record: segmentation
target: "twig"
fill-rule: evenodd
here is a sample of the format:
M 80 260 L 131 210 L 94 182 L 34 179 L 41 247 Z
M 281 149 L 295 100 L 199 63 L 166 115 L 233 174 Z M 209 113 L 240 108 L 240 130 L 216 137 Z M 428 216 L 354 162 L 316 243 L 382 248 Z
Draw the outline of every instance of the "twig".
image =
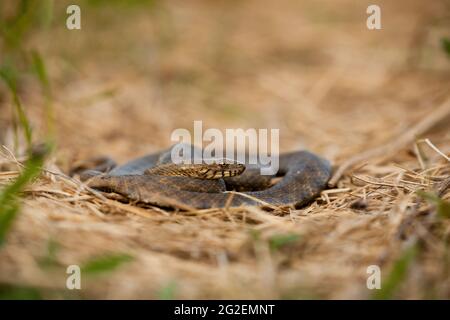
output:
M 399 149 L 412 142 L 419 136 L 430 130 L 432 128 L 439 122 L 450 115 L 450 99 L 447 99 L 430 114 L 390 143 L 368 150 L 349 159 L 342 163 L 335 172 L 329 182 L 329 187 L 334 187 L 343 174 L 350 168 L 358 164 L 374 157 L 385 156 L 393 153 Z
M 270 208 L 275 210 L 279 208 L 278 207 L 270 204 L 270 203 L 267 202 L 255 197 L 244 193 L 233 191 L 225 191 L 225 193 L 233 194 L 237 194 L 252 200 Z
M 393 183 L 394 182 L 376 181 L 371 181 L 362 177 L 354 175 L 353 174 L 353 178 L 365 182 L 369 184 L 388 187 L 402 188 L 412 192 L 416 191 L 412 189 L 405 185 Z
M 100 192 L 93 189 L 88 186 L 82 182 L 75 179 L 66 175 L 66 174 L 59 172 L 55 172 L 49 169 L 43 168 L 42 171 L 46 173 L 54 176 L 58 178 L 61 178 L 65 183 L 70 182 L 82 188 L 82 190 L 85 190 L 102 200 L 106 200 L 106 199 Z M 15 163 L 18 167 L 23 168 L 24 168 L 24 164 L 17 158 L 15 156 L 13 152 L 9 150 L 6 146 L 2 145 L 2 146 L 7 152 L 11 158 L 10 161 Z M 5 155 L 1 155 L 7 159 L 8 159 Z
M 427 138 L 427 139 L 420 140 L 417 142 L 423 142 L 425 143 L 432 149 L 437 153 L 444 158 L 449 162 L 450 162 L 450 157 L 449 157 L 446 155 L 440 150 Z

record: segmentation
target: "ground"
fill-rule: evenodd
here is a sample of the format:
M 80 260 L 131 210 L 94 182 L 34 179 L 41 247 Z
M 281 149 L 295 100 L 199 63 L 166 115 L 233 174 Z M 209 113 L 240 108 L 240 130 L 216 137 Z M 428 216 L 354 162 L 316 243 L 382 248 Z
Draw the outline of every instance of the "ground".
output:
M 366 25 L 368 1 L 293 1 L 175 1 L 115 2 L 97 1 L 57 1 L 50 24 L 32 29 L 23 41 L 24 50 L 37 50 L 45 64 L 52 94 L 45 95 L 37 79 L 25 71 L 17 91 L 33 130 L 33 142 L 42 142 L 54 126 L 55 149 L 45 162 L 45 171 L 22 191 L 19 212 L 0 250 L 0 293 L 52 298 L 222 298 L 289 299 L 450 298 L 450 292 L 448 191 L 450 139 L 448 120 L 445 116 L 415 138 L 361 161 L 345 172 L 334 188 L 324 191 L 312 204 L 300 209 L 278 208 L 269 212 L 256 207 L 191 211 L 168 210 L 119 201 L 88 189 L 77 180 L 66 175 L 76 162 L 97 155 L 109 155 L 121 162 L 171 146 L 170 135 L 177 128 L 193 129 L 193 120 L 202 120 L 205 128 L 280 128 L 280 150 L 285 151 L 306 148 L 331 160 L 336 170 L 346 160 L 400 140 L 404 133 L 449 106 L 450 60 L 442 46 L 442 39 L 450 37 L 449 1 L 376 1 L 382 11 L 382 30 L 368 30 Z M 0 141 L 3 146 L 0 161 L 0 187 L 11 184 L 21 171 L 26 144 L 12 116 L 15 103 L 6 85 L 0 84 Z M 67 4 L 79 3 L 81 7 L 82 30 L 68 30 L 65 24 Z M 68 265 L 83 266 L 81 290 L 66 289 Z M 368 290 L 368 266 L 379 266 L 381 273 L 381 290 Z M 49 104 L 54 114 L 52 122 L 46 115 Z M 15 11 L 12 3 L 2 15 Z

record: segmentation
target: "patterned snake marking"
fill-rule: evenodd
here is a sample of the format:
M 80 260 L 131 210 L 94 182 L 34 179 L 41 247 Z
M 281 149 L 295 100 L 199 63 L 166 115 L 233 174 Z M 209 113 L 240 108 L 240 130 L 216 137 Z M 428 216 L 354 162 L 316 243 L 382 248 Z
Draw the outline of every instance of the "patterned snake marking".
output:
M 260 176 L 259 166 L 255 165 L 233 163 L 189 165 L 176 165 L 167 160 L 171 149 L 146 156 L 131 161 L 108 171 L 113 165 L 111 161 L 103 159 L 97 167 L 106 172 L 87 170 L 81 171 L 80 176 L 81 180 L 87 180 L 87 184 L 94 189 L 121 194 L 131 200 L 142 202 L 163 207 L 212 208 L 234 207 L 246 205 L 302 206 L 311 201 L 325 188 L 331 174 L 331 167 L 328 161 L 308 151 L 298 151 L 279 155 L 279 170 L 277 176 L 283 176 L 277 183 L 271 184 L 273 176 Z M 228 192 L 234 190 L 240 192 Z

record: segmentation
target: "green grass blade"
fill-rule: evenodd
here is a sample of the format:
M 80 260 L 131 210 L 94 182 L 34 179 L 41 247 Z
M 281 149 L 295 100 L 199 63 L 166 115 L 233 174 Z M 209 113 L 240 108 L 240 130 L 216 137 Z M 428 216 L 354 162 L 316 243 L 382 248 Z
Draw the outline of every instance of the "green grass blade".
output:
M 24 131 L 27 144 L 29 149 L 31 148 L 32 138 L 32 132 L 30 124 L 17 93 L 16 79 L 17 77 L 15 71 L 12 67 L 8 66 L 2 66 L 0 69 L 0 78 L 3 79 L 6 84 L 10 90 L 13 98 L 13 102 L 21 125 Z
M 32 65 L 35 72 L 38 77 L 38 78 L 45 93 L 46 94 L 50 94 L 50 86 L 46 69 L 44 62 L 41 56 L 38 51 L 34 50 L 31 54 L 32 60 Z
M 8 63 L 3 63 L 3 64 L 0 68 L 0 76 L 3 80 L 12 93 L 17 91 L 16 83 L 17 85 L 17 78 L 18 76 L 16 70 L 12 67 L 11 62 L 11 61 L 6 62 Z
M 81 267 L 82 274 L 83 273 L 91 275 L 104 273 L 109 272 L 115 270 L 125 263 L 132 261 L 133 257 L 127 254 L 123 254 L 119 253 L 120 254 L 113 254 L 97 257 L 89 261 Z
M 433 193 L 427 192 L 421 191 L 423 190 L 419 190 L 416 192 L 421 198 L 425 199 L 436 206 L 437 213 L 440 218 L 446 218 L 446 219 L 450 218 L 450 203 L 442 199 L 435 194 Z
M 446 38 L 442 38 L 441 40 L 441 44 L 442 48 L 449 58 L 450 58 L 450 39 Z
M 2 208 L 13 200 L 23 189 L 27 183 L 38 175 L 41 171 L 45 155 L 46 155 L 49 149 L 45 146 L 37 148 L 32 152 L 30 157 L 25 164 L 24 169 L 14 182 L 5 188 L 0 194 L 0 208 Z
M 51 25 L 53 18 L 54 4 L 54 0 L 40 0 L 42 4 L 41 3 L 41 8 L 39 14 L 39 19 L 41 24 L 46 28 L 47 28 Z
M 11 226 L 17 215 L 19 207 L 18 205 L 14 203 L 15 204 L 10 204 L 8 207 L 0 208 L 1 213 L 0 214 L 0 247 L 4 244 L 7 233 L 10 230 Z
M 19 49 L 19 51 L 23 51 L 23 42 L 25 34 L 32 29 L 34 22 L 38 6 L 40 5 L 40 0 L 22 0 L 15 13 L 13 17 L 6 22 L 3 27 L 3 30 L 6 46 L 16 49 Z
M 174 300 L 175 298 L 175 294 L 177 287 L 177 285 L 175 281 L 172 281 L 169 283 L 160 290 L 157 295 L 158 299 L 163 300 Z
M 0 247 L 4 242 L 8 231 L 9 231 L 12 224 L 17 215 L 19 209 L 18 198 L 20 193 L 26 185 L 30 181 L 40 174 L 45 155 L 47 154 L 47 149 L 42 148 L 38 149 L 35 149 L 26 163 L 22 172 L 13 183 L 4 188 L 0 194 Z
M 417 245 L 413 245 L 405 250 L 401 256 L 394 264 L 389 274 L 382 282 L 381 289 L 377 290 L 373 296 L 374 299 L 380 299 L 384 300 L 393 298 L 400 285 L 402 284 L 404 279 L 406 278 L 409 267 L 414 260 L 418 253 Z
M 41 300 L 42 298 L 41 294 L 38 289 L 31 287 L 14 286 L 12 285 L 0 284 L 0 300 Z
M 47 126 L 47 130 L 48 140 L 54 141 L 55 131 L 55 118 L 54 114 L 52 96 L 50 82 L 48 76 L 47 70 L 43 59 L 38 51 L 32 51 L 32 66 L 35 73 L 41 85 L 45 98 L 45 113 Z
M 272 251 L 276 251 L 285 246 L 296 242 L 301 238 L 298 234 L 279 234 L 273 236 L 269 238 L 269 244 L 270 248 Z
M 45 256 L 38 260 L 38 263 L 41 267 L 45 269 L 46 268 L 55 267 L 59 265 L 57 259 L 57 252 L 60 248 L 60 244 L 54 240 L 49 240 L 47 244 L 47 251 Z

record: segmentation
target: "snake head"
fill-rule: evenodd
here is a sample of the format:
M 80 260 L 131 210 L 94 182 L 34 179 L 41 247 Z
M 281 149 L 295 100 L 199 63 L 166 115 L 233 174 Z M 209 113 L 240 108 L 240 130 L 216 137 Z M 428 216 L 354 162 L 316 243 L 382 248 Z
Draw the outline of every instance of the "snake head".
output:
M 198 165 L 198 171 L 197 169 L 198 174 L 197 178 L 204 179 L 217 179 L 236 176 L 241 174 L 245 169 L 245 165 L 240 163 L 234 162 L 233 163 L 227 162 L 217 162 L 215 163 Z

